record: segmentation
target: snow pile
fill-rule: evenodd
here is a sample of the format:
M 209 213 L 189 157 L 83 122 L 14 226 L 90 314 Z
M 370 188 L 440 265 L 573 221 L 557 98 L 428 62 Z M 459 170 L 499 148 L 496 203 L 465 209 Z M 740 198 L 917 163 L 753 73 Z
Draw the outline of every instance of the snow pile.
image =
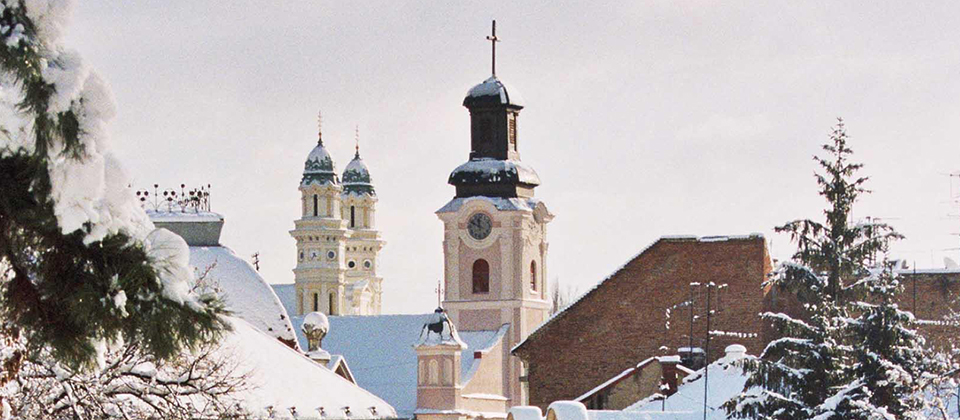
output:
M 243 320 L 230 318 L 234 330 L 223 339 L 221 350 L 230 352 L 239 363 L 238 372 L 249 372 L 249 388 L 236 395 L 242 406 L 254 415 L 264 418 L 295 418 L 290 409 L 293 408 L 299 417 L 334 419 L 359 418 L 397 418 L 397 412 L 386 402 L 282 344 Z
M 589 420 L 589 418 L 586 407 L 581 402 L 567 401 L 557 401 L 549 404 L 547 411 L 547 420 Z
M 543 416 L 539 407 L 533 406 L 514 406 L 508 411 L 507 420 L 541 420 Z

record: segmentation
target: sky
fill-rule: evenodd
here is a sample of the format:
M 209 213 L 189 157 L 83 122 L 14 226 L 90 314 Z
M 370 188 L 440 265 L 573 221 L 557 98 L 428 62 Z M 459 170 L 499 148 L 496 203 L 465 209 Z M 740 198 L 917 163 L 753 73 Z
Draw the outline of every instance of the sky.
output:
M 490 21 L 497 19 L 497 76 L 522 93 L 526 105 L 517 123 L 521 159 L 536 169 L 543 183 L 535 191 L 556 217 L 548 228 L 547 278 L 567 290 L 588 290 L 662 235 L 765 235 L 774 258 L 787 259 L 794 249 L 788 237 L 774 233 L 773 227 L 798 218 L 821 218 L 825 202 L 816 193 L 813 158 L 841 116 L 872 192 L 855 204 L 854 217 L 878 216 L 907 236 L 893 247 L 892 255 L 919 267 L 944 267 L 944 256 L 960 261 L 960 177 L 949 176 L 960 172 L 960 2 L 773 2 L 667 1 L 625 2 L 358 2 L 178 2 L 85 0 L 78 5 L 65 39 L 112 87 L 119 113 L 111 125 L 113 147 L 134 178 L 134 188 L 212 185 L 212 209 L 226 216 L 222 242 L 246 259 L 258 251 L 262 276 L 270 283 L 292 283 L 296 251 L 289 233 L 300 210 L 298 187 L 305 158 L 316 143 L 318 110 L 323 110 L 323 139 L 340 172 L 352 157 L 358 126 L 361 153 L 371 170 L 378 196 L 377 223 L 387 244 L 380 254 L 384 313 L 419 313 L 434 309 L 436 284 L 442 275 L 442 224 L 434 213 L 455 195 L 446 181 L 451 170 L 468 159 L 470 117 L 461 103 L 468 89 L 490 76 Z

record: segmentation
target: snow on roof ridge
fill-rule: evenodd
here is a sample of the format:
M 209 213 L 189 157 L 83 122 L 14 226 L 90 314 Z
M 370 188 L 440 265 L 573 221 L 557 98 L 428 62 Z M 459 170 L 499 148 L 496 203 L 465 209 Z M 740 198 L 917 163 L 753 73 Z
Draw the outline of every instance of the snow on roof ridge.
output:
M 765 237 L 762 233 L 754 232 L 746 235 L 706 235 L 702 236 L 694 235 L 665 235 L 660 237 L 660 239 L 674 241 L 681 241 L 686 240 L 702 242 L 717 242 L 729 240 L 746 240 Z
M 635 260 L 648 250 L 654 245 L 662 241 L 683 240 L 687 240 L 694 239 L 699 240 L 704 237 L 699 237 L 692 235 L 665 235 L 655 240 L 644 247 L 636 254 L 592 287 L 584 292 L 565 307 L 549 317 L 539 325 L 525 338 L 510 349 L 511 353 L 526 343 L 530 338 L 555 319 L 566 313 L 567 309 L 573 307 L 585 297 L 597 289 L 604 283 L 618 274 L 629 264 Z M 727 238 L 733 238 L 737 240 L 764 238 L 763 234 L 759 233 L 752 233 L 748 235 L 728 235 Z

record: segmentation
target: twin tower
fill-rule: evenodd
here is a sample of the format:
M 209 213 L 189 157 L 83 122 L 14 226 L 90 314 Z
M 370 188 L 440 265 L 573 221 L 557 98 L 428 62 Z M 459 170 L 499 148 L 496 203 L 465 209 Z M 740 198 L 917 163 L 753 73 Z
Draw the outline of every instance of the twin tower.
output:
M 318 132 L 318 142 L 307 158 L 299 189 L 301 193 L 301 218 L 295 221 L 295 229 L 289 232 L 297 242 L 297 264 L 294 272 L 298 315 L 316 311 L 332 315 L 377 315 L 381 313 L 382 278 L 377 275 L 378 255 L 385 243 L 375 227 L 375 207 L 377 199 L 368 168 L 361 158 L 358 147 L 354 157 L 339 178 L 333 160 L 323 144 L 322 133 Z

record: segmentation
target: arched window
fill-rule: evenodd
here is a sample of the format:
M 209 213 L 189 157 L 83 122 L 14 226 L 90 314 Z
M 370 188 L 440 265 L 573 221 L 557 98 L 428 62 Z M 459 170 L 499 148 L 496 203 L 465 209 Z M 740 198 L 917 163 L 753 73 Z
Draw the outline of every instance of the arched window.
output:
M 355 206 L 351 206 L 350 209 L 350 228 L 355 228 L 356 224 L 355 222 L 356 217 Z
M 423 360 L 420 360 L 418 364 L 418 384 L 421 385 L 425 385 L 426 379 L 427 374 L 425 368 L 425 364 Z
M 313 296 L 313 311 L 318 311 L 319 309 L 319 293 L 314 293 Z
M 328 303 L 329 315 L 335 315 L 337 314 L 335 302 L 335 297 L 334 293 L 331 292 L 328 296 Z
M 315 193 L 313 196 L 313 216 L 316 217 L 318 216 L 318 197 Z
M 484 259 L 478 259 L 473 263 L 472 280 L 472 285 L 473 293 L 489 293 L 489 265 Z
M 532 291 L 536 292 L 537 290 L 537 278 L 536 263 L 535 261 L 531 261 L 530 269 L 531 289 Z

